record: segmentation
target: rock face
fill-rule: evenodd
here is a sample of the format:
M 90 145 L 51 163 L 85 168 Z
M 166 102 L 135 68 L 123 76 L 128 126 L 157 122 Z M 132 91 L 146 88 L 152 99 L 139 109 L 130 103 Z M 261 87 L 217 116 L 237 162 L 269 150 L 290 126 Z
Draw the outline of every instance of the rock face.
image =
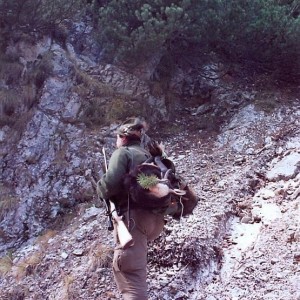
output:
M 293 178 L 299 173 L 300 165 L 300 153 L 294 152 L 292 152 L 284 157 L 276 163 L 273 162 L 273 167 L 268 171 L 266 175 L 268 180 L 273 181 L 277 181 L 281 179 L 287 180 Z
M 248 299 L 299 299 L 300 223 L 299 126 L 300 106 L 299 99 L 288 90 L 276 91 L 277 102 L 272 111 L 261 109 L 257 102 L 259 91 L 253 86 L 243 86 L 227 89 L 216 81 L 207 86 L 181 70 L 171 82 L 178 95 L 182 95 L 184 102 L 171 117 L 171 129 L 165 140 L 166 151 L 175 164 L 177 173 L 185 178 L 201 199 L 192 216 L 177 221 L 166 215 L 167 224 L 161 236 L 149 246 L 148 259 L 149 299 L 208 299 Z M 101 204 L 95 205 L 95 194 L 90 177 L 98 178 L 102 173 L 103 158 L 101 150 L 105 145 L 109 156 L 113 149 L 115 124 L 90 128 L 82 120 L 83 108 L 96 91 L 94 84 L 84 100 L 76 87 L 86 81 L 99 82 L 110 91 L 102 92 L 99 102 L 103 110 L 107 109 L 111 90 L 140 106 L 145 106 L 150 122 L 157 123 L 168 116 L 164 95 L 152 94 L 148 83 L 111 65 L 103 65 L 96 59 L 97 53 L 92 43 L 87 43 L 93 53 L 78 52 L 77 45 L 67 44 L 68 51 L 56 44 L 47 43 L 52 53 L 53 72 L 43 84 L 38 104 L 28 114 L 18 136 L 8 125 L 0 129 L 1 204 L 7 203 L 0 215 L 0 251 L 4 254 L 0 259 L 0 281 L 1 299 L 121 299 L 116 289 L 110 269 L 114 244 L 112 234 L 107 231 L 105 211 Z M 188 102 L 188 97 L 201 97 L 198 104 Z M 38 51 L 33 49 L 30 54 L 47 51 L 39 44 Z M 217 120 L 217 128 L 209 123 Z
M 105 127 L 97 132 L 89 129 L 82 121 L 81 117 L 87 100 L 77 93 L 76 87 L 78 74 L 85 74 L 87 80 L 101 82 L 103 88 L 105 87 L 117 95 L 125 95 L 139 107 L 143 107 L 148 113 L 150 121 L 167 118 L 167 113 L 163 99 L 152 95 L 147 83 L 128 73 L 110 65 L 94 64 L 89 58 L 82 55 L 77 55 L 70 44 L 68 46 L 71 54 L 58 45 L 44 40 L 36 45 L 30 45 L 22 43 L 9 47 L 8 52 L 23 56 L 25 66 L 32 63 L 45 53 L 51 53 L 53 71 L 43 84 L 38 103 L 30 112 L 23 112 L 27 117 L 19 130 L 20 137 L 13 139 L 14 130 L 8 127 L 0 129 L 0 150 L 2 154 L 0 161 L 1 171 L 0 179 L 3 186 L 3 197 L 13 209 L 8 210 L 0 223 L 0 251 L 15 247 L 25 240 L 39 233 L 59 215 L 81 202 L 92 200 L 95 194 L 90 179 L 90 173 L 97 179 L 102 174 L 101 164 L 103 160 L 101 156 L 101 148 L 105 142 L 104 136 L 114 135 L 113 128 Z M 109 104 L 110 98 L 102 96 L 103 114 L 105 116 L 105 105 Z
M 178 221 L 166 216 L 167 224 L 161 236 L 150 245 L 148 254 L 149 262 L 148 276 L 149 282 L 149 299 L 248 299 L 252 300 L 261 299 L 262 295 L 267 299 L 299 299 L 299 248 L 300 212 L 299 208 L 300 182 L 298 166 L 299 156 L 298 142 L 300 133 L 297 125 L 300 108 L 300 103 L 296 99 L 291 107 L 281 104 L 270 116 L 252 106 L 232 111 L 218 133 L 214 132 L 204 134 L 196 128 L 201 115 L 195 115 L 185 108 L 177 121 L 183 129 L 165 140 L 166 151 L 176 166 L 176 172 L 185 178 L 196 191 L 201 199 L 193 215 Z M 71 299 L 121 299 L 116 289 L 110 268 L 114 244 L 112 235 L 107 230 L 104 208 L 89 207 L 83 202 L 77 206 L 77 213 L 71 224 L 58 232 L 49 230 L 35 239 L 31 239 L 13 254 L 13 261 L 0 283 L 0 287 L 5 299 L 17 298 L 27 299 L 48 297 L 52 299 L 67 297 Z M 74 168 L 68 165 L 72 162 L 80 170 L 80 162 L 87 160 L 91 164 L 90 171 L 94 170 L 93 160 L 100 161 L 102 141 L 93 139 L 92 131 L 87 135 L 86 128 L 70 124 L 62 129 L 59 122 L 63 117 L 51 118 L 37 112 L 35 117 L 39 122 L 32 134 L 26 134 L 28 147 L 43 146 L 50 150 L 56 144 L 42 138 L 33 143 L 33 136 L 53 136 L 54 131 L 43 131 L 44 124 L 48 124 L 47 128 L 60 128 L 72 142 L 67 144 L 64 154 L 82 146 L 89 155 L 78 158 L 73 154 L 64 168 L 57 167 L 56 172 L 64 172 L 65 178 L 85 178 L 88 172 L 71 175 Z M 61 199 L 66 191 L 62 183 L 59 187 L 56 199 Z M 33 162 L 43 160 L 43 155 L 39 154 L 30 158 Z M 259 136 L 260 140 L 243 138 L 250 131 L 253 137 Z M 18 160 L 23 163 L 31 156 L 23 154 Z M 38 196 L 42 191 L 36 184 L 33 189 Z M 59 115 L 64 113 L 64 105 L 60 106 Z M 245 116 L 243 111 L 253 114 L 251 118 Z M 278 122 L 277 116 L 281 114 L 284 121 Z M 109 143 L 109 136 L 103 135 L 103 139 Z M 241 141 L 242 147 L 236 147 L 237 141 Z M 41 186 L 44 181 L 39 179 Z

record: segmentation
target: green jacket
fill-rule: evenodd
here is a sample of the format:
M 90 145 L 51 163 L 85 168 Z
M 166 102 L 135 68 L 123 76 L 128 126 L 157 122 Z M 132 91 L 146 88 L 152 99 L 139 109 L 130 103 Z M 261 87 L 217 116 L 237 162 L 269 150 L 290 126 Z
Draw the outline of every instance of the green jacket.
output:
M 126 205 L 128 196 L 123 184 L 125 174 L 129 173 L 129 171 L 137 165 L 143 163 L 147 158 L 151 157 L 150 153 L 141 146 L 139 141 L 131 141 L 125 146 L 123 146 L 118 149 L 114 151 L 109 161 L 108 169 L 107 173 L 103 175 L 97 185 L 97 192 L 100 197 L 104 199 L 109 199 L 114 202 L 118 207 Z

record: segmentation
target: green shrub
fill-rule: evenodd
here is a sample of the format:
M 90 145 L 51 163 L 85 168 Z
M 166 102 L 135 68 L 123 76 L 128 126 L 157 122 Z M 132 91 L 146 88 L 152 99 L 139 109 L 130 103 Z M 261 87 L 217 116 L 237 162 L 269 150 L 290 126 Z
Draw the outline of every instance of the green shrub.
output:
M 161 53 L 167 60 L 162 60 L 161 72 L 165 73 L 164 68 L 188 55 L 193 58 L 192 61 L 198 60 L 212 53 L 217 54 L 223 59 L 252 67 L 258 70 L 276 73 L 276 76 L 299 77 L 300 69 L 300 19 L 299 14 L 300 8 L 298 0 L 283 1 L 273 0 L 201 0 L 197 1 L 187 0 L 153 0 L 150 5 L 146 0 L 113 0 L 103 2 L 99 9 L 99 29 L 98 36 L 101 43 L 105 45 L 107 60 L 121 63 L 130 66 L 135 65 L 155 53 Z
M 213 35 L 209 34 L 208 45 L 215 45 L 218 53 L 229 60 L 241 63 L 263 71 L 272 72 L 276 72 L 277 75 L 286 77 L 288 74 L 300 76 L 300 19 L 293 17 L 291 12 L 295 9 L 296 1 L 289 1 L 289 4 L 283 4 L 279 1 L 271 0 L 255 0 L 249 1 L 237 0 L 235 1 L 229 1 L 222 11 L 221 8 L 217 11 L 222 12 L 215 21 L 217 25 L 213 32 Z M 206 29 L 210 30 L 210 24 L 206 24 Z
M 168 47 L 168 43 L 171 43 L 173 38 L 179 33 L 185 30 L 185 26 L 190 22 L 189 17 L 185 12 L 190 6 L 189 1 L 169 1 L 153 0 L 150 5 L 145 1 L 137 0 L 129 2 L 125 0 L 118 1 L 114 0 L 100 7 L 99 12 L 100 16 L 99 21 L 99 28 L 103 28 L 99 32 L 99 40 L 106 45 L 106 58 L 118 61 L 122 61 L 130 64 L 137 61 L 141 61 L 146 57 L 152 56 L 156 52 Z

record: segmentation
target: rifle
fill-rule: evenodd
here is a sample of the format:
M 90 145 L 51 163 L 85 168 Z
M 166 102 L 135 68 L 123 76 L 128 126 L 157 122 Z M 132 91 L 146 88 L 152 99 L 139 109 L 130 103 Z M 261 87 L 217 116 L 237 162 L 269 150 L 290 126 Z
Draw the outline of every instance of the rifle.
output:
M 112 217 L 114 219 L 116 227 L 117 233 L 118 238 L 121 246 L 124 249 L 128 248 L 133 245 L 133 239 L 126 226 L 122 219 L 123 217 L 118 215 L 116 209 L 116 208 L 113 202 L 107 199 L 104 199 L 106 205 L 107 213 L 107 214 L 109 218 L 109 225 L 108 229 L 111 230 L 113 229 Z M 103 146 L 102 150 L 103 156 L 104 154 L 105 168 L 105 169 L 107 173 L 108 167 L 106 156 L 105 148 Z

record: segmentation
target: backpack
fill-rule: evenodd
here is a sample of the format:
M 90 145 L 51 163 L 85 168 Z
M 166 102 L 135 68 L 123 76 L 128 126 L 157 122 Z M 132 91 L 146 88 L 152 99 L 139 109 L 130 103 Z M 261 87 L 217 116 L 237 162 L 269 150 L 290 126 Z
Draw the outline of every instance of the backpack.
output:
M 191 187 L 189 187 L 182 177 L 176 175 L 175 167 L 172 161 L 161 156 L 152 156 L 143 163 L 136 166 L 125 176 L 124 185 L 128 193 L 133 204 L 138 207 L 156 212 L 160 212 L 171 216 L 175 219 L 191 214 L 196 206 L 199 199 Z

